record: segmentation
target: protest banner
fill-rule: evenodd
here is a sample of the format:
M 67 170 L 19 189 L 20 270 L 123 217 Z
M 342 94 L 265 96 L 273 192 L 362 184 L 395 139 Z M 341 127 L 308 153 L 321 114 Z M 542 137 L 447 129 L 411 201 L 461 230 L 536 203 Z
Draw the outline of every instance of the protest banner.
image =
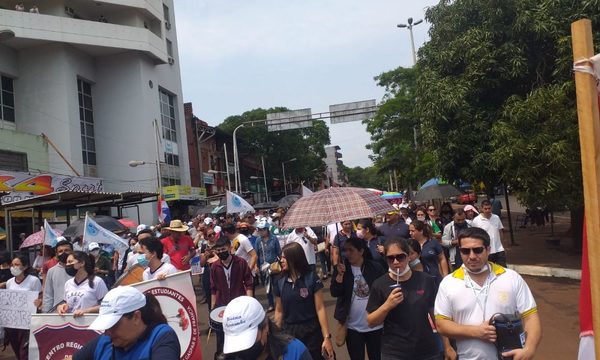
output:
M 31 316 L 31 330 L 29 340 L 29 360 L 62 360 L 66 357 L 71 356 L 88 342 L 99 336 L 100 332 L 87 329 L 97 316 L 96 314 L 86 314 L 83 316 L 75 318 L 71 315 L 63 316 L 56 314 L 35 314 Z
M 192 283 L 190 270 L 169 275 L 163 280 L 151 280 L 131 285 L 145 293 L 149 293 L 155 296 L 159 302 L 163 313 L 167 319 L 168 323 L 175 331 L 178 337 L 181 347 L 181 360 L 201 360 L 202 357 L 200 344 L 196 303 L 196 298 Z
M 14 328 L 19 329 L 29 329 L 31 316 L 31 315 L 36 313 L 36 305 L 35 307 L 34 302 L 40 294 L 36 291 L 10 290 L 0 289 L 0 327 Z

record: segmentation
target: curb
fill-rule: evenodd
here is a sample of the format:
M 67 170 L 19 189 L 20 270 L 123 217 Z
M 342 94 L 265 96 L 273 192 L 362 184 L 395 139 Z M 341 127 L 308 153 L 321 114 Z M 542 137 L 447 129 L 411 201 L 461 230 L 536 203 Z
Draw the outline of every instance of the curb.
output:
M 538 276 L 551 277 L 566 278 L 576 280 L 581 280 L 581 270 L 575 269 L 557 268 L 547 267 L 528 265 L 517 265 L 509 264 L 508 267 L 513 270 L 522 275 Z

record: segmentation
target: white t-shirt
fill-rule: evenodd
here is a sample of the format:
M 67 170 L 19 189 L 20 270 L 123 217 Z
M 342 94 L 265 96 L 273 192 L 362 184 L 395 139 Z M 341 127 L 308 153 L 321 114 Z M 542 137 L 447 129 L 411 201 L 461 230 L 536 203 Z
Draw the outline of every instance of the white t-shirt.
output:
M 316 265 L 316 257 L 315 244 L 311 243 L 309 239 L 305 238 L 303 234 L 299 234 L 294 230 L 288 236 L 287 243 L 295 242 L 299 243 L 302 247 L 305 253 L 306 258 L 309 265 Z M 317 238 L 315 234 L 310 227 L 306 227 L 306 235 L 312 238 Z
M 64 286 L 65 290 L 63 295 L 68 306 L 68 312 L 72 312 L 76 310 L 88 308 L 99 305 L 102 299 L 107 294 L 108 290 L 104 282 L 100 277 L 96 276 L 93 281 L 94 287 L 90 289 L 88 279 L 86 278 L 79 284 L 75 283 L 75 277 L 67 281 Z
M 333 246 L 334 244 L 335 237 L 337 234 L 342 228 L 341 224 L 339 223 L 333 223 L 327 225 L 327 231 L 329 243 Z
M 157 270 L 153 273 L 151 272 L 149 267 L 144 270 L 143 275 L 143 280 L 145 281 L 155 279 L 158 275 L 163 274 L 168 275 L 176 273 L 179 271 L 176 267 L 169 263 L 162 263 Z
M 9 279 L 6 283 L 6 290 L 16 290 L 33 291 L 42 292 L 42 287 L 40 279 L 36 277 L 28 274 L 20 284 L 17 283 L 14 277 Z
M 235 255 L 240 257 L 244 259 L 249 265 L 250 258 L 250 252 L 254 250 L 254 249 L 250 241 L 246 236 L 242 234 L 238 234 L 238 236 L 232 240 L 232 246 Z
M 492 214 L 489 220 L 481 214 L 474 218 L 472 222 L 472 226 L 482 228 L 489 234 L 490 238 L 490 254 L 505 251 L 502 245 L 500 235 L 500 230 L 504 229 L 504 228 L 500 219 L 496 214 Z
M 490 317 L 497 313 L 512 314 L 518 312 L 523 318 L 537 312 L 536 303 L 528 286 L 520 275 L 514 271 L 492 263 L 490 276 L 482 288 L 471 280 L 463 266 L 450 275 L 445 277 L 440 284 L 435 303 L 435 318 L 448 319 L 462 325 L 480 325 L 484 320 L 489 321 Z M 457 350 L 460 360 L 485 360 L 497 358 L 496 349 L 493 344 L 476 339 L 457 339 Z
M 359 332 L 367 332 L 377 330 L 382 328 L 384 324 L 371 328 L 369 327 L 367 321 L 367 315 L 366 308 L 369 297 L 369 287 L 362 274 L 361 267 L 351 266 L 352 273 L 354 278 L 354 281 L 349 313 L 347 321 L 347 328 Z

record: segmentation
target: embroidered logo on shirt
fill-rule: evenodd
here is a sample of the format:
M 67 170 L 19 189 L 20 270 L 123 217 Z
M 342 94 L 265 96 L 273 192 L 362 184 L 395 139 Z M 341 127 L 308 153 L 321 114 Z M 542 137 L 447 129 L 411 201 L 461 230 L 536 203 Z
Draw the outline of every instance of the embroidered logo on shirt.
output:
M 307 288 L 300 288 L 299 291 L 299 293 L 302 298 L 306 298 L 308 297 L 308 293 L 309 293 Z

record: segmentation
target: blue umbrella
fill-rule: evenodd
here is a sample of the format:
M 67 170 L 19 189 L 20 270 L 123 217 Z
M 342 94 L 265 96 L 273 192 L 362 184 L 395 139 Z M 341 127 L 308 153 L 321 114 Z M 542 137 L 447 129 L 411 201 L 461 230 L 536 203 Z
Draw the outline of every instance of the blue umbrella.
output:
M 437 185 L 445 183 L 439 178 L 431 178 L 422 185 L 421 188 L 422 189 L 430 186 Z

